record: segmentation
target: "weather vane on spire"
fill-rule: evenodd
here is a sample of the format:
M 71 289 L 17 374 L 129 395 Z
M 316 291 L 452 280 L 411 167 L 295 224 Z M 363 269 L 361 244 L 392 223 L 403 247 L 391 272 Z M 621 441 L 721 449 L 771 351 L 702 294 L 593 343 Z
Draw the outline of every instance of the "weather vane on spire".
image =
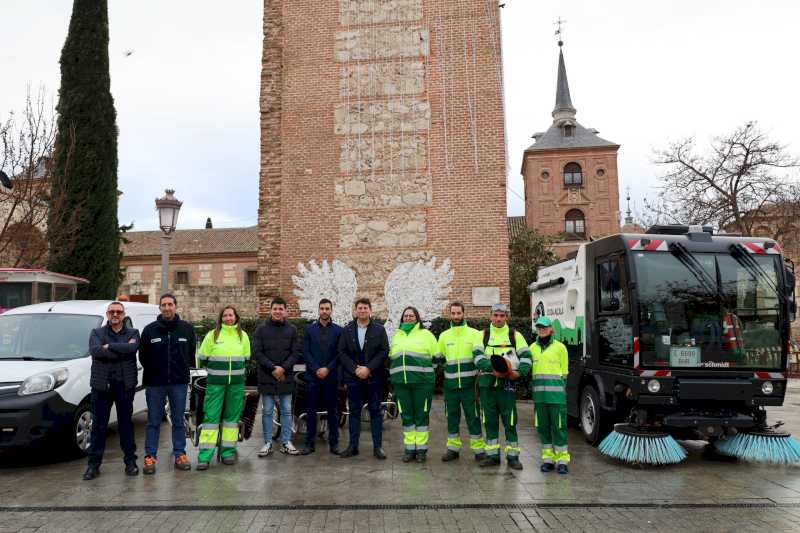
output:
M 559 17 L 557 21 L 553 24 L 557 26 L 557 30 L 555 31 L 555 35 L 559 36 L 558 45 L 559 47 L 563 46 L 563 41 L 561 37 L 562 33 L 562 25 L 566 23 L 567 22 L 566 20 L 562 20 L 559 15 Z

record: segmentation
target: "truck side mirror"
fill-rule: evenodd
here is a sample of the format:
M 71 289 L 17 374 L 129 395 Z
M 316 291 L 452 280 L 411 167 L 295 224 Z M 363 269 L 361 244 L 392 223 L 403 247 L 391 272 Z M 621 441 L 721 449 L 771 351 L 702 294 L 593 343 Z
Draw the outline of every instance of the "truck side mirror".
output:
M 610 298 L 605 298 L 601 300 L 600 311 L 603 312 L 612 312 L 620 310 L 620 300 L 616 297 L 612 297 Z

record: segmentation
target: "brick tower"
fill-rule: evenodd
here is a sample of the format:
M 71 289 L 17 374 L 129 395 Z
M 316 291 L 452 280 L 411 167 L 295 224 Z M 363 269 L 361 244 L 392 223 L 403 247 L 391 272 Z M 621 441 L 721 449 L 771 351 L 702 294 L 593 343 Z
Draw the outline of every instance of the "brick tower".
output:
M 297 287 L 322 294 L 323 276 L 302 282 L 306 268 L 335 260 L 343 270 L 329 276 L 334 286 L 353 272 L 358 294 L 372 297 L 377 314 L 384 317 L 394 309 L 384 294 L 388 279 L 417 293 L 416 299 L 424 299 L 432 283 L 425 269 L 397 271 L 402 264 L 428 265 L 437 270 L 442 290 L 435 295 L 439 306 L 443 299 L 460 299 L 473 315 L 494 300 L 509 301 L 505 186 L 506 165 L 499 13 L 497 0 L 265 0 L 261 104 L 261 141 L 259 288 L 262 314 L 270 297 L 278 293 L 289 300 L 292 312 L 305 309 Z M 345 287 L 331 287 L 327 290 L 348 294 Z
M 559 256 L 577 248 L 577 243 L 591 238 L 620 232 L 620 224 L 617 155 L 620 146 L 599 137 L 596 130 L 582 126 L 576 119 L 576 109 L 572 104 L 562 48 L 563 42 L 559 41 L 559 53 L 556 98 L 556 103 L 552 114 L 553 122 L 547 131 L 534 134 L 535 143 L 526 150 L 523 157 L 522 171 L 525 187 L 526 222 L 528 227 L 547 235 L 561 235 L 564 239 L 554 247 Z

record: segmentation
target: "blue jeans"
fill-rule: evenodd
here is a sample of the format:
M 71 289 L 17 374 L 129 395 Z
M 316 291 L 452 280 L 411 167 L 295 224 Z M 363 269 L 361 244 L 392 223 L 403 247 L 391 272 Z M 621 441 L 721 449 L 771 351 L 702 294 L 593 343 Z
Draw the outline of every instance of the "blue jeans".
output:
M 286 444 L 291 440 L 292 430 L 292 393 L 279 394 L 279 402 L 281 431 L 280 438 L 282 444 Z M 266 394 L 261 396 L 263 409 L 262 414 L 262 424 L 265 444 L 270 444 L 272 440 L 273 428 L 273 417 L 275 405 L 275 395 L 270 395 Z
M 171 421 L 172 419 L 172 437 L 173 453 L 176 458 L 186 453 L 186 436 L 184 424 L 184 416 L 187 394 L 187 383 L 162 386 L 148 386 L 145 391 L 148 410 L 148 417 L 145 436 L 145 454 L 157 457 L 160 433 L 160 428 L 165 416 L 165 400 L 169 398 Z

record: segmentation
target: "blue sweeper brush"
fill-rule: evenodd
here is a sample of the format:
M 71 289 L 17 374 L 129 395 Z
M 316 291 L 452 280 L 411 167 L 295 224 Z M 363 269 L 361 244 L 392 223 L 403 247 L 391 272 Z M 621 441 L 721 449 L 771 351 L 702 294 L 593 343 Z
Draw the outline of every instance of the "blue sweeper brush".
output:
M 664 432 L 637 428 L 629 424 L 616 424 L 613 431 L 601 442 L 598 449 L 603 454 L 633 464 L 663 465 L 679 463 L 687 457 L 686 451 L 672 436 Z
M 734 436 L 724 440 L 715 441 L 716 449 L 721 453 L 748 461 L 787 465 L 800 464 L 800 442 L 790 434 L 770 428 L 739 432 Z

